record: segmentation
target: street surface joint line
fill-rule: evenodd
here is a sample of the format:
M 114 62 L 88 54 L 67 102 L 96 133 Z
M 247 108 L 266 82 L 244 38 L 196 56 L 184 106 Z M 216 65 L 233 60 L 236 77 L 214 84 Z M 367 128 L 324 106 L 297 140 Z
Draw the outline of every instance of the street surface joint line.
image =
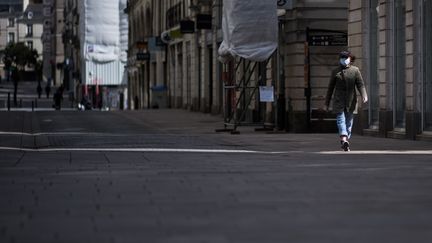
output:
M 19 159 L 14 163 L 14 167 L 18 166 L 18 165 L 22 160 L 26 153 L 26 151 L 23 151 L 23 152 Z
M 205 149 L 183 148 L 109 148 L 34 148 L 4 147 L 0 147 L 0 150 L 31 152 L 161 152 L 184 153 L 226 153 L 249 154 L 276 154 L 280 155 L 287 154 L 309 154 L 332 155 L 342 155 L 340 156 L 349 155 L 432 155 L 432 150 L 363 150 L 346 152 L 344 151 L 277 151 L 242 150 L 218 149 Z

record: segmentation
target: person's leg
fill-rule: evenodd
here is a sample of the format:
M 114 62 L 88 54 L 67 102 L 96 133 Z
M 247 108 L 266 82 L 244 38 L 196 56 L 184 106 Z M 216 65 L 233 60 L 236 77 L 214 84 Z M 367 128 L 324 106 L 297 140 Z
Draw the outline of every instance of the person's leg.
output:
M 339 133 L 339 135 L 341 138 L 342 139 L 344 137 L 348 137 L 348 135 L 349 135 L 347 130 L 345 112 L 338 112 L 336 116 L 336 120 Z
M 336 119 L 339 132 L 341 147 L 344 151 L 349 151 L 349 144 L 348 139 L 350 135 L 350 131 L 348 126 L 347 128 L 347 119 L 349 125 L 351 117 L 346 117 L 347 112 L 339 112 L 341 113 L 337 113 Z
M 354 116 L 353 113 L 347 112 L 345 112 L 345 125 L 347 133 L 347 138 L 350 139 L 352 134 L 353 120 Z

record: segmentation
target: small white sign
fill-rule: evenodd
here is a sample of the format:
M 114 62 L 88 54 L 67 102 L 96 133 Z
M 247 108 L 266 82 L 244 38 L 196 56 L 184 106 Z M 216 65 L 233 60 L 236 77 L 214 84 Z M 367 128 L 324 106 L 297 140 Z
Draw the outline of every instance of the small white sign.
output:
M 261 86 L 259 87 L 260 95 L 260 102 L 274 102 L 274 87 L 272 86 Z
M 87 53 L 93 53 L 94 51 L 94 45 L 88 45 L 87 48 Z

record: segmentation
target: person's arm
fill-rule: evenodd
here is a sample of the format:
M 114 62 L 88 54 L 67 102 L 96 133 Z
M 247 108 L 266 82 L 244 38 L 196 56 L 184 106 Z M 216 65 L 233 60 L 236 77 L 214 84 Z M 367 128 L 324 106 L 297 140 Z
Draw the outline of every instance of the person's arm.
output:
M 325 99 L 324 110 L 328 110 L 330 103 L 330 101 L 332 97 L 334 90 L 336 82 L 335 75 L 336 77 L 336 71 L 333 71 L 330 78 L 328 87 L 326 97 Z
M 368 96 L 366 91 L 365 84 L 362 77 L 361 72 L 358 70 L 356 73 L 356 80 L 355 82 L 357 89 L 360 93 L 361 94 L 363 103 L 366 103 L 368 100 Z

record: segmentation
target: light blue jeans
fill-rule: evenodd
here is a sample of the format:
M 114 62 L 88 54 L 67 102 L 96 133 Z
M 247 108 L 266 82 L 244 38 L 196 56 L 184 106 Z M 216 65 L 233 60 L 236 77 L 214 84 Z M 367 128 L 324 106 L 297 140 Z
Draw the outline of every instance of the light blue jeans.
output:
M 350 138 L 352 133 L 353 119 L 354 114 L 346 111 L 343 112 L 341 112 L 337 113 L 336 120 L 340 136 L 347 136 L 348 140 Z

